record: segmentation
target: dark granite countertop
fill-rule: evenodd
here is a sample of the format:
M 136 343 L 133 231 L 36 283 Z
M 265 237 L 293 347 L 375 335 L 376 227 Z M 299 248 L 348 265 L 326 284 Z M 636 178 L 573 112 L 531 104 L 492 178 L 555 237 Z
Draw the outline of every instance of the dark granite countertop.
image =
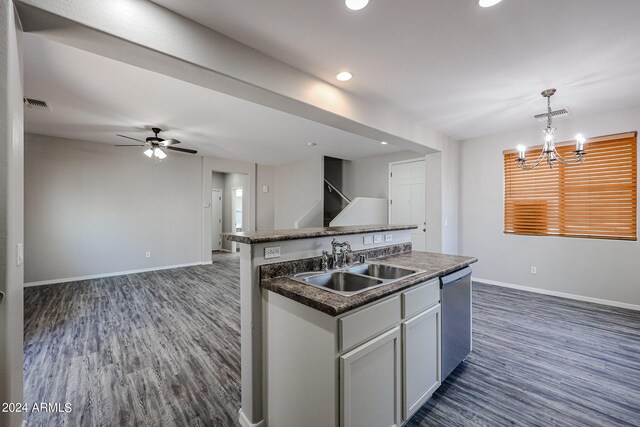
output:
M 393 225 L 384 224 L 380 225 L 354 226 L 329 227 L 296 229 L 283 229 L 279 230 L 231 233 L 221 233 L 222 237 L 230 241 L 249 244 L 279 241 L 343 235 L 357 234 L 373 232 L 378 232 L 416 229 L 417 225 Z
M 424 270 L 424 272 L 398 281 L 389 285 L 383 286 L 351 296 L 344 296 L 309 285 L 301 283 L 286 277 L 279 277 L 261 280 L 261 287 L 333 316 L 344 313 L 395 293 L 427 280 L 445 275 L 465 267 L 477 261 L 477 258 L 471 257 L 448 255 L 436 253 L 412 251 L 370 260 L 367 262 L 409 267 Z

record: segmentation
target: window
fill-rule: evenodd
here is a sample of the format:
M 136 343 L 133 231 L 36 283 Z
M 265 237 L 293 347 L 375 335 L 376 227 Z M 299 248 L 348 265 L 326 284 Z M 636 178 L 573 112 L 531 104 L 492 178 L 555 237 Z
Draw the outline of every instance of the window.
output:
M 504 233 L 511 234 L 542 235 L 629 240 L 637 240 L 636 222 L 637 218 L 637 149 L 636 132 L 588 139 L 585 148 L 587 155 L 583 164 L 568 166 L 558 164 L 552 169 L 543 165 L 531 170 L 521 170 L 517 164 L 518 153 L 514 150 L 504 151 Z M 558 152 L 565 157 L 572 157 L 575 142 L 557 145 Z M 527 157 L 536 158 L 543 147 L 530 147 Z

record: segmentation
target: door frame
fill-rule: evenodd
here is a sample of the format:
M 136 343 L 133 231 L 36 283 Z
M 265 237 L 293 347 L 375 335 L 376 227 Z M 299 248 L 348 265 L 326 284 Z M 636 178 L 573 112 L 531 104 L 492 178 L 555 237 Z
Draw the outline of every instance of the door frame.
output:
M 392 177 L 391 173 L 392 171 L 392 167 L 396 165 L 408 163 L 412 163 L 420 161 L 424 162 L 424 179 L 425 189 L 424 206 L 425 222 L 424 227 L 425 243 L 427 240 L 426 214 L 427 212 L 427 199 L 426 195 L 427 181 L 427 159 L 426 155 L 423 157 L 421 157 L 404 160 L 399 161 L 389 162 L 388 179 L 388 222 L 390 225 L 392 220 L 391 215 Z
M 212 195 L 211 208 L 211 213 L 210 218 L 212 226 L 213 228 L 213 221 L 214 211 L 213 207 L 214 203 L 213 198 L 213 192 L 219 192 L 221 198 L 220 201 L 220 230 L 221 234 L 223 232 L 222 227 L 222 222 L 224 211 L 224 205 L 223 200 L 222 198 L 224 194 L 224 189 L 212 188 L 211 191 Z M 222 250 L 222 244 L 220 244 L 220 248 L 217 250 Z M 212 251 L 214 250 L 213 247 L 213 240 L 212 243 Z M 213 234 L 213 230 L 212 228 L 212 233 L 210 234 Z

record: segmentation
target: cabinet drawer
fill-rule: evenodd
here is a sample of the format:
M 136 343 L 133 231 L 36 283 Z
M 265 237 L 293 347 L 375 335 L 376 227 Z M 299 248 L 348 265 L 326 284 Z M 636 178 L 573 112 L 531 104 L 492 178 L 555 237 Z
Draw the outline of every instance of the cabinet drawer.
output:
M 406 319 L 436 304 L 440 301 L 440 292 L 439 279 L 434 279 L 424 284 L 420 285 L 402 293 L 402 298 L 403 318 Z
M 401 318 L 401 309 L 400 296 L 396 296 L 390 299 L 371 306 L 352 314 L 339 319 L 339 341 L 340 351 L 344 351 L 382 332 L 386 329 L 400 322 Z

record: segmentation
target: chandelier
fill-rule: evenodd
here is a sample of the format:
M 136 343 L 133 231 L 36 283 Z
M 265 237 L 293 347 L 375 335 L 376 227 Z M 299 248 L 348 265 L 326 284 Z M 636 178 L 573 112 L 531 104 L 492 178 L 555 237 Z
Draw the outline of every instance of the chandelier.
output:
M 526 147 L 522 145 L 517 146 L 518 154 L 518 166 L 523 169 L 532 169 L 546 161 L 550 168 L 553 168 L 555 164 L 560 163 L 566 165 L 574 165 L 582 163 L 586 154 L 584 148 L 585 138 L 580 134 L 576 135 L 576 148 L 573 150 L 574 156 L 570 159 L 559 154 L 555 145 L 554 135 L 557 128 L 552 127 L 552 112 L 550 104 L 550 99 L 555 93 L 557 89 L 547 89 L 540 94 L 547 99 L 547 127 L 543 130 L 544 136 L 544 143 L 542 151 L 536 160 L 529 162 L 525 159 L 526 155 Z

